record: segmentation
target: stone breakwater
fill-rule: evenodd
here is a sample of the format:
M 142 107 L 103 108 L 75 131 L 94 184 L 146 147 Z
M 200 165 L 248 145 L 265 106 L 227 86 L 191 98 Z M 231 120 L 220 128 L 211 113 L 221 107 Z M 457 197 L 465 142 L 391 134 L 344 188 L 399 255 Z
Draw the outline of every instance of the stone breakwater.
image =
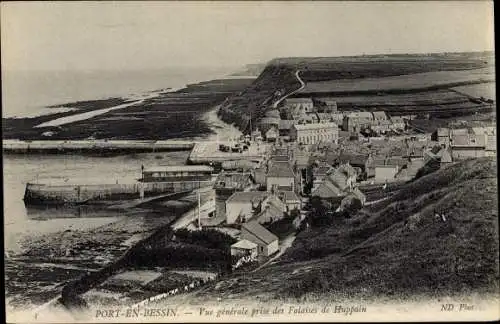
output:
M 177 182 L 138 182 L 126 184 L 104 184 L 90 185 L 68 184 L 39 184 L 27 183 L 24 196 L 25 204 L 29 205 L 46 204 L 56 205 L 77 204 L 89 203 L 97 201 L 104 201 L 128 199 L 140 199 L 143 197 L 151 197 L 156 195 L 186 192 L 212 185 L 211 181 L 182 181 Z
M 104 153 L 124 153 L 155 152 L 189 150 L 193 148 L 195 144 L 193 141 L 177 140 L 139 141 L 141 140 L 39 140 L 33 141 L 11 140 L 2 140 L 3 153 L 21 154 L 38 153 L 50 154 L 73 153 L 91 153 L 95 154 Z

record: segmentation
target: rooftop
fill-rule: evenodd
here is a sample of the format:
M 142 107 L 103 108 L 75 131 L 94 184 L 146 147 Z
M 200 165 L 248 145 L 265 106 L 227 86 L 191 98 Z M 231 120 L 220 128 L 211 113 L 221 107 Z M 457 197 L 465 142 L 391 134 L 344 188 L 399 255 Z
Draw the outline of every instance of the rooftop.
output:
M 248 191 L 246 192 L 236 192 L 230 196 L 226 202 L 227 203 L 238 203 L 253 202 L 257 200 L 262 200 L 266 198 L 269 194 L 269 193 L 261 191 Z
M 271 166 L 268 172 L 267 176 L 270 177 L 282 177 L 293 178 L 294 174 L 290 167 L 289 163 L 287 162 L 274 162 Z
M 352 165 L 354 166 L 359 165 L 365 165 L 369 158 L 369 156 L 364 154 L 358 154 L 342 153 L 336 160 L 340 163 L 344 163 L 348 162 Z
M 449 136 L 450 130 L 449 128 L 438 128 L 437 131 L 437 135 L 440 136 Z
M 231 245 L 231 248 L 248 249 L 248 250 L 255 249 L 257 246 L 258 245 L 250 241 L 243 239 Z
M 335 123 L 330 122 L 326 123 L 322 123 L 304 124 L 298 124 L 293 126 L 298 130 L 303 130 L 322 129 L 328 129 L 332 128 L 334 129 L 338 129 L 338 125 Z
M 280 198 L 281 196 L 283 200 L 284 199 L 285 202 L 290 201 L 300 201 L 300 199 L 297 194 L 293 191 L 280 191 L 279 194 Z
M 385 111 L 374 111 L 373 113 L 373 117 L 377 119 L 387 119 L 387 113 L 386 115 Z
M 452 136 L 457 135 L 468 135 L 469 133 L 469 129 L 465 128 L 461 128 L 459 129 L 451 129 L 451 134 Z
M 279 125 L 279 129 L 281 130 L 290 129 L 293 125 L 296 122 L 293 120 L 280 120 Z
M 460 134 L 461 135 L 455 134 L 457 135 L 452 136 L 451 141 L 452 145 L 469 145 L 469 136 Z
M 225 172 L 221 172 L 217 178 L 214 187 L 215 189 L 222 188 L 229 188 L 240 189 L 242 190 L 247 187 L 250 182 L 251 184 L 251 174 L 249 173 L 234 172 L 230 173 Z
M 269 244 L 279 239 L 278 238 L 278 237 L 269 231 L 261 225 L 256 221 L 250 221 L 250 222 L 242 224 L 242 228 L 246 229 L 246 230 L 254 235 L 263 241 L 267 244 Z
M 347 115 L 348 118 L 360 118 L 373 119 L 373 116 L 371 112 L 352 112 Z
M 144 169 L 144 172 L 201 172 L 199 171 L 206 172 L 213 172 L 214 170 L 212 167 L 203 165 L 176 165 L 174 166 L 152 166 Z

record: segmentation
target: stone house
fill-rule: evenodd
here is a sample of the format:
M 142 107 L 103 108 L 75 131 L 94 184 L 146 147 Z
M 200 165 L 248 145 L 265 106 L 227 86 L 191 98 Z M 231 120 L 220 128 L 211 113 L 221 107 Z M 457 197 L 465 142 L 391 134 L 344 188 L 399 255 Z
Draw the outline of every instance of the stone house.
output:
M 226 202 L 235 192 L 240 191 L 245 191 L 253 185 L 253 181 L 251 173 L 233 172 L 226 172 L 224 171 L 220 173 L 215 182 L 213 188 L 215 191 L 215 216 L 219 218 L 220 217 L 226 218 Z
M 242 224 L 240 238 L 257 244 L 258 248 L 258 255 L 265 256 L 269 256 L 279 251 L 279 241 L 278 237 L 269 231 L 261 225 L 256 221 L 250 221 L 250 222 Z
M 266 177 L 266 187 L 268 192 L 271 192 L 273 190 L 285 190 L 296 191 L 296 176 L 290 166 L 289 162 L 273 162 L 269 167 Z
M 226 223 L 229 224 L 241 223 L 253 218 L 255 215 L 255 211 L 261 208 L 263 201 L 269 196 L 269 192 L 255 191 L 247 191 L 245 192 L 236 192 L 231 195 L 226 201 Z
M 338 143 L 338 135 L 339 133 L 337 124 L 330 122 L 328 123 L 304 124 L 299 124 L 293 125 L 290 135 L 290 139 L 299 143 L 305 144 L 307 145 L 312 144 L 316 144 L 322 141 L 329 142 Z
M 291 113 L 293 115 L 298 115 L 304 113 L 309 113 L 313 112 L 314 104 L 311 98 L 288 98 L 284 100 L 284 105 L 285 109 Z
M 243 239 L 235 243 L 230 247 L 231 255 L 237 257 L 242 257 L 249 256 L 252 258 L 256 258 L 258 254 L 258 245 L 248 240 Z
M 343 121 L 342 130 L 352 133 L 357 133 L 363 130 L 372 126 L 374 120 L 372 112 L 352 112 L 343 117 Z

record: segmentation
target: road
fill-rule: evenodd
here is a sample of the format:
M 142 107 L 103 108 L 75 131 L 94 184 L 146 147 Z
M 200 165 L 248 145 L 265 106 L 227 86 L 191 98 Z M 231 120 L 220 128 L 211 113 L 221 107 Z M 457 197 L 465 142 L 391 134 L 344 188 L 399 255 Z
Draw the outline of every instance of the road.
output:
M 273 108 L 277 108 L 280 103 L 287 98 L 301 90 L 305 87 L 305 84 L 299 75 L 300 70 L 295 71 L 295 75 L 297 79 L 301 84 L 300 88 L 297 89 L 287 94 L 278 100 L 273 104 Z

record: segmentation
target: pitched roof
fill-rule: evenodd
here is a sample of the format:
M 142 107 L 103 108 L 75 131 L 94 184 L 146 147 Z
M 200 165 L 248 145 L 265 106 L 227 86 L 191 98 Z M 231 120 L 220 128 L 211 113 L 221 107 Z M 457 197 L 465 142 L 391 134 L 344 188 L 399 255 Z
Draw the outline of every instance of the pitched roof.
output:
M 256 221 L 250 221 L 250 222 L 242 224 L 242 228 L 246 229 L 246 230 L 254 235 L 258 238 L 265 242 L 266 244 L 270 244 L 274 241 L 278 240 L 278 237 L 269 231 L 261 225 Z
M 214 170 L 212 167 L 203 165 L 176 165 L 174 166 L 152 166 L 144 169 L 144 172 L 196 172 L 200 171 L 207 172 L 213 172 Z
M 270 202 L 270 203 L 266 205 L 256 217 L 257 221 L 260 217 L 264 216 L 269 216 L 274 219 L 282 217 L 284 212 L 280 204 L 280 206 L 275 202 Z M 282 204 L 281 200 L 279 203 Z
M 468 145 L 469 143 L 469 139 L 468 135 L 464 135 L 460 134 L 461 135 L 456 134 L 458 135 L 453 135 L 451 139 L 452 145 L 460 145 L 460 146 L 464 145 Z
M 322 129 L 338 129 L 338 125 L 337 124 L 332 122 L 327 122 L 329 123 L 322 123 L 302 124 L 298 124 L 294 125 L 295 129 L 299 130 L 303 130 Z
M 324 180 L 311 194 L 313 196 L 318 196 L 322 198 L 329 198 L 338 197 L 342 195 L 343 194 L 343 190 L 337 186 L 334 182 L 328 180 Z
M 440 158 L 441 163 L 451 163 L 452 161 L 452 157 L 448 149 L 443 148 L 443 149 L 438 152 L 437 154 Z
M 370 155 L 360 154 L 341 153 L 337 160 L 341 163 L 344 163 L 349 162 L 352 166 L 359 165 L 365 165 Z
M 385 111 L 375 111 L 373 112 L 372 113 L 374 118 L 383 119 L 387 119 L 388 117 Z
M 438 128 L 437 131 L 437 135 L 440 136 L 449 136 L 450 132 L 450 129 L 448 128 Z
M 279 125 L 279 129 L 282 130 L 291 129 L 295 121 L 293 120 L 280 120 Z
M 222 188 L 231 188 L 243 190 L 251 181 L 251 174 L 249 173 L 234 172 L 230 173 L 224 171 L 219 174 L 216 180 L 214 186 L 215 189 Z
M 452 136 L 457 135 L 467 135 L 469 134 L 469 130 L 466 128 L 462 128 L 460 129 L 451 129 L 451 134 Z
M 231 248 L 247 249 L 249 250 L 257 248 L 257 244 L 254 243 L 245 239 L 243 239 L 231 245 Z
M 400 157 L 391 157 L 389 158 L 375 158 L 373 161 L 373 165 L 376 167 L 401 167 L 407 164 L 406 160 Z
M 347 115 L 348 118 L 358 118 L 373 119 L 373 114 L 370 112 L 352 112 Z
M 300 199 L 297 194 L 293 191 L 280 191 L 278 195 L 286 202 L 289 201 L 300 201 Z
M 240 203 L 260 201 L 265 199 L 269 194 L 269 193 L 261 191 L 249 191 L 247 192 L 236 192 L 234 193 L 227 199 L 226 203 Z
M 404 119 L 400 116 L 391 116 L 390 118 L 393 123 L 403 123 L 404 121 Z
M 294 174 L 290 167 L 288 162 L 273 162 L 271 166 L 267 175 L 269 177 L 277 177 L 294 178 Z
M 345 163 L 347 164 L 341 164 L 335 171 L 335 172 L 339 172 L 343 174 L 348 177 L 355 176 L 357 175 L 357 173 L 353 166 L 349 165 L 351 164 Z

